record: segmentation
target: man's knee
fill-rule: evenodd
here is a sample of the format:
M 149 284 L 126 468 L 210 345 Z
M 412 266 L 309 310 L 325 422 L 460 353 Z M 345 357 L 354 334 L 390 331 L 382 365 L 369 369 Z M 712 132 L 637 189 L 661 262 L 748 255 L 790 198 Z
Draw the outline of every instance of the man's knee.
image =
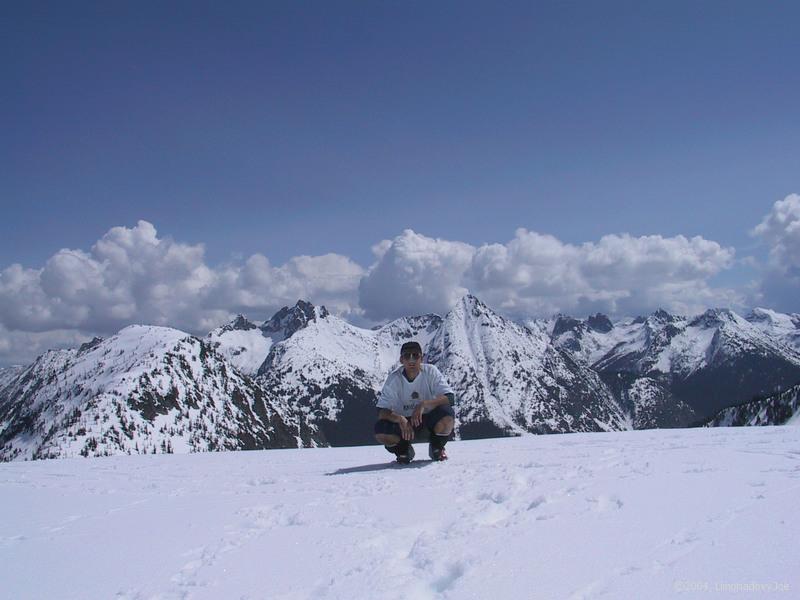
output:
M 397 424 L 386 420 L 380 420 L 376 422 L 374 429 L 375 439 L 380 443 L 386 446 L 391 446 L 397 444 L 401 438 L 401 433 Z
M 391 446 L 397 444 L 400 440 L 400 436 L 389 434 L 379 433 L 375 435 L 375 439 L 380 443 L 386 446 Z
M 449 435 L 452 431 L 454 423 L 453 417 L 445 416 L 436 423 L 434 427 L 434 432 L 439 435 Z

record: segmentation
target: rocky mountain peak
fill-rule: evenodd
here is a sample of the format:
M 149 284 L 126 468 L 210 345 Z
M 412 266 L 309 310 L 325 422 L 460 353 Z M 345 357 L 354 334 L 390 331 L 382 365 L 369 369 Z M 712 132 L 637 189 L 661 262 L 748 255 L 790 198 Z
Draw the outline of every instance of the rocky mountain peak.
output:
M 257 329 L 257 325 L 256 325 L 245 317 L 244 315 L 238 314 L 235 319 L 224 328 L 227 331 L 247 331 Z
M 468 294 L 463 297 L 446 316 L 444 320 L 450 322 L 459 321 L 477 323 L 484 327 L 493 328 L 505 328 L 511 326 L 517 326 L 514 322 L 502 316 L 490 308 L 475 296 Z
M 588 317 L 587 322 L 588 327 L 594 331 L 601 333 L 608 333 L 615 327 L 609 318 L 609 317 L 600 313 Z
M 719 308 L 709 309 L 691 321 L 689 325 L 690 327 L 713 328 L 717 328 L 726 323 L 730 323 L 735 322 L 737 318 L 733 312 L 729 309 Z
M 552 333 L 552 337 L 556 338 L 567 332 L 571 332 L 580 333 L 583 328 L 583 322 L 575 318 L 563 315 L 558 315 L 555 322 Z
M 750 322 L 754 322 L 772 323 L 776 320 L 774 311 L 758 307 L 755 307 L 745 318 Z
M 417 337 L 421 335 L 426 338 L 429 338 L 437 332 L 441 326 L 443 321 L 442 317 L 433 313 L 429 314 L 407 317 L 402 317 L 384 325 L 373 328 L 373 331 L 384 332 L 390 336 L 394 340 L 408 340 Z
M 84 343 L 80 346 L 78 350 L 78 355 L 83 354 L 99 346 L 104 340 L 100 337 L 94 337 L 91 341 Z
M 770 326 L 776 326 L 787 329 L 800 329 L 800 315 L 796 314 L 783 314 L 769 309 L 757 307 L 753 309 L 745 318 L 748 322 L 763 324 Z
M 261 327 L 263 333 L 277 341 L 291 337 L 293 334 L 307 326 L 310 322 L 327 318 L 330 314 L 325 306 L 315 307 L 312 303 L 302 300 L 298 300 L 294 307 L 284 307 L 279 311 L 268 321 L 264 323 Z
M 651 315 L 651 320 L 660 322 L 665 323 L 671 323 L 678 319 L 677 318 L 665 310 L 660 308 Z
M 465 314 L 471 314 L 477 317 L 487 313 L 494 313 L 482 301 L 472 294 L 467 294 L 461 298 L 454 308 L 454 310 L 463 310 Z

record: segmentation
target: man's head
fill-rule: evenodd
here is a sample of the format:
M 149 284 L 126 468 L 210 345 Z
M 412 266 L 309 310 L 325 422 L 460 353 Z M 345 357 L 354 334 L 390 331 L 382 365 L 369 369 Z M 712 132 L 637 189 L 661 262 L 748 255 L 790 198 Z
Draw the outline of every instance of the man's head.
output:
M 411 341 L 403 344 L 401 348 L 400 357 L 401 362 L 407 374 L 412 378 L 419 373 L 423 355 L 421 345 L 415 341 Z

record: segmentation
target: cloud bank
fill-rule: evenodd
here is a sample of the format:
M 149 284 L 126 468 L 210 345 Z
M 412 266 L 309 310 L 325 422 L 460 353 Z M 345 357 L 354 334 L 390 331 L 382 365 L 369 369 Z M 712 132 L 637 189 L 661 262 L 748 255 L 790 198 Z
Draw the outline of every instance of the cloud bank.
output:
M 360 284 L 360 304 L 367 316 L 377 320 L 397 317 L 410 312 L 445 312 L 468 290 L 498 309 L 515 316 L 543 316 L 561 312 L 580 314 L 596 311 L 612 314 L 648 312 L 662 307 L 679 312 L 691 312 L 711 305 L 738 304 L 741 300 L 734 290 L 712 288 L 708 280 L 732 265 L 735 250 L 701 238 L 613 235 L 605 236 L 598 242 L 578 246 L 564 243 L 552 236 L 520 229 L 507 244 L 488 244 L 476 248 L 463 243 L 429 239 L 408 230 L 393 240 L 377 245 L 383 251 Z
M 474 247 L 464 243 L 429 238 L 407 229 L 392 241 L 385 240 L 372 249 L 378 260 L 359 284 L 360 306 L 364 309 L 366 317 L 377 321 L 412 314 L 420 314 L 430 312 L 445 313 L 469 290 L 464 284 L 464 273 L 468 268 L 474 254 Z
M 432 312 L 444 314 L 466 293 L 473 293 L 501 312 L 520 318 L 566 313 L 578 316 L 598 311 L 615 316 L 646 314 L 660 308 L 688 315 L 712 306 L 742 307 L 757 303 L 788 312 L 797 311 L 796 299 L 800 290 L 800 196 L 793 194 L 776 203 L 751 233 L 763 242 L 768 253 L 759 279 L 746 290 L 714 285 L 715 277 L 735 267 L 735 250 L 703 237 L 606 235 L 597 241 L 574 245 L 550 235 L 519 228 L 508 242 L 475 246 L 456 240 L 433 239 L 409 229 L 373 246 L 374 262 L 366 267 L 343 255 L 297 256 L 278 266 L 259 253 L 234 263 L 208 265 L 203 244 L 190 245 L 159 235 L 153 224 L 141 220 L 135 227 L 113 227 L 87 251 L 66 248 L 57 252 L 39 269 L 12 264 L 0 271 L 0 364 L 29 361 L 48 347 L 76 344 L 94 335 L 108 335 L 133 322 L 172 326 L 201 335 L 241 312 L 259 320 L 303 297 L 359 324 L 368 325 L 405 315 Z
M 160 237 L 152 223 L 140 221 L 134 228 L 114 227 L 93 245 L 90 252 L 63 249 L 52 256 L 40 270 L 14 264 L 0 272 L 0 362 L 26 362 L 40 352 L 49 341 L 54 346 L 71 345 L 94 334 L 108 335 L 131 323 L 143 323 L 176 327 L 194 333 L 203 333 L 225 322 L 237 312 L 266 316 L 300 298 L 311 298 L 346 316 L 357 309 L 357 285 L 365 270 L 347 257 L 333 254 L 313 257 L 300 256 L 276 267 L 264 256 L 255 254 L 242 263 L 210 267 L 205 261 L 203 246 L 180 243 L 166 237 Z
M 772 209 L 752 231 L 752 235 L 762 240 L 769 249 L 769 256 L 763 270 L 763 277 L 758 287 L 757 301 L 769 304 L 778 310 L 795 312 L 799 310 L 797 298 L 800 297 L 800 195 L 792 194 L 780 201 L 775 202 Z

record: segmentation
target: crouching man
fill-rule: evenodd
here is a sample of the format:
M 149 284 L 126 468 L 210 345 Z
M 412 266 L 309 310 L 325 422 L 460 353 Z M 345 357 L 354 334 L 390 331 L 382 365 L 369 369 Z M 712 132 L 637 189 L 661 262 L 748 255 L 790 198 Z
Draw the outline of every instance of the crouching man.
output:
M 411 444 L 416 435 L 425 429 L 429 432 L 429 457 L 435 461 L 447 460 L 445 446 L 453 430 L 454 422 L 453 400 L 455 395 L 449 384 L 436 366 L 422 363 L 423 357 L 422 348 L 418 342 L 413 341 L 402 344 L 400 356 L 401 366 L 389 375 L 378 398 L 379 419 L 374 428 L 376 440 L 385 446 L 388 451 L 396 455 L 397 462 L 407 464 L 414 458 L 414 450 Z

